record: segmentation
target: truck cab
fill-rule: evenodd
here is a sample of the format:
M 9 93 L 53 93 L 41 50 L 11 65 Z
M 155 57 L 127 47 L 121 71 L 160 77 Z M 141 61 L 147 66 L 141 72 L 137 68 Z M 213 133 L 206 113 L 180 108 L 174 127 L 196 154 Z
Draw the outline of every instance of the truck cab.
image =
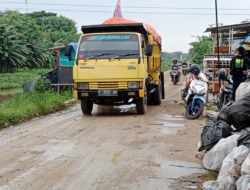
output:
M 147 33 L 143 24 L 115 24 L 111 25 L 106 25 L 82 26 L 83 35 L 79 39 L 77 52 L 74 59 L 75 63 L 73 69 L 73 75 L 75 86 L 74 97 L 81 100 L 81 106 L 83 114 L 91 114 L 94 103 L 100 105 L 121 105 L 136 104 L 136 109 L 139 114 L 145 114 L 148 104 L 160 104 L 162 98 L 164 81 L 160 79 L 164 77 L 157 70 L 161 64 L 161 51 L 159 46 L 150 34 Z M 65 49 L 65 55 L 71 59 L 71 53 L 72 47 L 68 44 Z

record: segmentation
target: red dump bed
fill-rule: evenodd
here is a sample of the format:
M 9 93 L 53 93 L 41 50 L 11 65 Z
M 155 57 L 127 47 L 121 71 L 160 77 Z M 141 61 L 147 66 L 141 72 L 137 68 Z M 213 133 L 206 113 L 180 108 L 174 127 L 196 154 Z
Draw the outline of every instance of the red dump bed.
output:
M 104 22 L 102 23 L 105 24 L 125 24 L 136 23 L 140 23 L 138 22 L 122 18 L 114 17 L 112 18 L 111 18 L 107 20 Z M 154 40 L 158 42 L 161 46 L 162 44 L 161 37 L 151 25 L 147 24 L 145 24 L 147 32 L 153 36 Z

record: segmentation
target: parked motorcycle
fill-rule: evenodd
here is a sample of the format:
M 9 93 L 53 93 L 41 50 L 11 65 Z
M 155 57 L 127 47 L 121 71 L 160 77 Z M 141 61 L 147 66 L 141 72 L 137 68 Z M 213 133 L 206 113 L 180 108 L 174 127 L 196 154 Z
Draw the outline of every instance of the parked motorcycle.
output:
M 188 69 L 189 68 L 185 65 L 182 65 L 182 73 L 185 77 L 186 76 Z
M 182 96 L 186 110 L 186 117 L 189 119 L 195 119 L 199 118 L 202 114 L 204 109 L 204 104 L 206 103 L 206 99 L 205 96 L 207 92 L 208 88 L 208 83 L 207 85 L 208 80 L 212 80 L 212 79 L 206 72 L 211 72 L 211 70 L 207 70 L 205 73 L 202 73 L 198 65 L 196 64 L 192 64 L 192 65 L 188 71 L 192 74 L 188 77 L 185 89 L 182 89 Z
M 176 85 L 179 81 L 180 80 L 179 75 L 179 65 L 172 65 L 172 69 L 171 67 L 172 71 L 171 76 L 173 84 Z
M 233 83 L 232 78 L 227 76 L 227 71 L 224 69 L 219 69 L 216 74 L 216 77 L 217 75 L 219 79 L 221 86 L 220 84 L 220 89 L 216 99 L 216 104 L 219 110 L 225 105 L 231 101 L 232 99 L 233 87 Z M 229 82 L 227 83 L 223 82 L 225 81 Z

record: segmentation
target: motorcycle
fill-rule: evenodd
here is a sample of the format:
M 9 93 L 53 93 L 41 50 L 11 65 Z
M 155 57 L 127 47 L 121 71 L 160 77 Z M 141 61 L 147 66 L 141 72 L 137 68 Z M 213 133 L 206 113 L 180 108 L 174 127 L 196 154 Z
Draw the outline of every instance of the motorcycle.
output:
M 193 120 L 199 118 L 202 114 L 204 109 L 204 105 L 206 102 L 205 96 L 207 92 L 208 88 L 208 83 L 207 85 L 208 80 L 212 80 L 212 79 L 206 72 L 212 72 L 210 71 L 212 70 L 208 70 L 204 73 L 200 72 L 197 76 L 193 74 L 192 73 L 190 77 L 188 77 L 185 89 L 182 89 L 182 96 L 186 110 L 186 117 Z
M 171 76 L 173 84 L 176 85 L 179 81 L 179 66 L 177 65 L 173 65 L 172 68 L 172 72 Z
M 221 74 L 218 76 L 220 81 L 222 81 L 222 83 L 220 87 L 219 94 L 217 96 L 216 100 L 216 104 L 219 110 L 225 105 L 231 101 L 232 99 L 233 87 L 233 83 L 232 78 L 225 75 L 225 74 Z M 229 83 L 224 83 L 224 81 L 226 81 Z
M 186 76 L 188 69 L 189 68 L 185 65 L 182 65 L 182 73 L 185 77 Z

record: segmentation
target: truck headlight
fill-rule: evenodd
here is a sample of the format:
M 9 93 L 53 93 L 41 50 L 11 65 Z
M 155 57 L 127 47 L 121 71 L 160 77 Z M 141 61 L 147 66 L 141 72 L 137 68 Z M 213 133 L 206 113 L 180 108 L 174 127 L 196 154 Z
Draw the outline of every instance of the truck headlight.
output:
M 139 82 L 128 82 L 128 88 L 130 89 L 134 89 L 139 88 Z
M 83 90 L 85 90 L 89 89 L 89 83 L 85 82 L 82 82 L 78 83 L 78 89 Z

